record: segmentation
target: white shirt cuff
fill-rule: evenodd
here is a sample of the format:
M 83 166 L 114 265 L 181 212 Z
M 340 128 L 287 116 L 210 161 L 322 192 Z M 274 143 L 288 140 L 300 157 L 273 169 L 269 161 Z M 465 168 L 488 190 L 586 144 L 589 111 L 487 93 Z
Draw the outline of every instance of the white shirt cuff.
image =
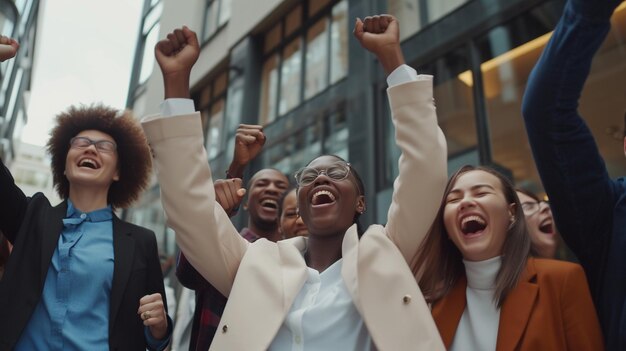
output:
M 194 104 L 192 99 L 178 98 L 170 98 L 163 101 L 160 106 L 161 110 L 161 117 L 168 117 L 191 114 L 195 112 Z
M 431 76 L 425 75 L 418 75 L 415 69 L 405 64 L 403 64 L 395 69 L 387 78 L 387 82 L 389 87 L 391 87 L 402 84 L 414 81 L 423 80 L 427 80 Z

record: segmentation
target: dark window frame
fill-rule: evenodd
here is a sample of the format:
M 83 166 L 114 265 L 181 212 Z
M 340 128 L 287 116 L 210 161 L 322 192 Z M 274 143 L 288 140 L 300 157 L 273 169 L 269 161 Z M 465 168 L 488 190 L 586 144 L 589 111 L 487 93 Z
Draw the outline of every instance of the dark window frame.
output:
M 332 61 L 331 48 L 331 40 L 333 21 L 333 8 L 343 0 L 332 0 L 318 10 L 314 15 L 309 17 L 309 3 L 316 0 L 303 0 L 291 7 L 278 20 L 273 22 L 271 26 L 260 35 L 260 47 L 264 49 L 266 35 L 272 31 L 277 25 L 281 25 L 279 42 L 271 49 L 266 52 L 262 52 L 260 60 L 262 66 L 275 55 L 279 59 L 276 66 L 277 74 L 277 85 L 274 103 L 274 111 L 268 112 L 268 116 L 274 115 L 273 120 L 267 121 L 259 120 L 264 123 L 265 127 L 288 115 L 304 103 L 313 99 L 327 90 L 332 86 L 337 84 L 346 79 L 348 75 L 347 70 L 345 76 L 331 84 L 331 65 Z M 327 36 L 325 45 L 327 46 L 328 52 L 326 59 L 327 70 L 325 78 L 326 84 L 325 88 L 319 91 L 307 98 L 305 94 L 307 60 L 306 55 L 308 47 L 307 38 L 308 30 L 324 17 L 328 20 L 328 27 L 325 35 Z M 288 109 L 281 114 L 280 111 L 282 72 L 284 61 L 283 53 L 285 48 L 298 38 L 301 42 L 300 50 L 301 60 L 300 69 L 299 102 L 294 106 Z M 301 14 L 299 27 L 286 36 L 286 27 L 287 19 L 294 9 L 301 5 Z M 259 100 L 259 105 L 263 102 Z

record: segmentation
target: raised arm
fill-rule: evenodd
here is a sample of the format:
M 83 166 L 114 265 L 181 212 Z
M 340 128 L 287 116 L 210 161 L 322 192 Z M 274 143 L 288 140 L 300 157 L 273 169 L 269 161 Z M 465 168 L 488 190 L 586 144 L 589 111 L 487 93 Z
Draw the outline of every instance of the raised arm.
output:
M 0 230 L 10 243 L 15 244 L 16 238 L 26 212 L 28 199 L 18 186 L 16 185 L 10 172 L 4 164 L 2 159 L 0 159 Z
M 598 257 L 604 254 L 611 230 L 613 208 L 615 201 L 615 183 L 610 179 L 591 132 L 578 112 L 578 100 L 589 73 L 593 57 L 602 43 L 610 28 L 610 16 L 621 0 L 570 0 L 566 5 L 562 16 L 550 40 L 530 76 L 523 101 L 523 114 L 534 158 L 544 186 L 549 197 L 556 222 L 562 235 L 588 272 L 597 272 L 601 269 Z M 596 286 L 594 274 L 589 276 L 591 285 Z
M 236 132 L 233 160 L 232 160 L 227 172 L 228 176 L 232 178 L 243 178 L 244 169 L 260 152 L 266 140 L 263 131 L 263 127 L 260 125 L 256 125 L 240 124 Z
M 161 188 L 161 197 L 169 226 L 176 232 L 176 241 L 190 262 L 200 274 L 225 296 L 229 295 L 239 264 L 248 246 L 248 242 L 240 236 L 221 206 L 216 206 L 216 195 L 204 145 L 201 121 L 198 113 L 187 115 L 144 119 L 142 125 L 153 150 L 156 170 Z M 165 98 L 188 98 L 190 72 L 199 55 L 199 45 L 195 33 L 186 27 L 174 31 L 156 45 L 155 56 L 163 74 Z
M 19 48 L 19 45 L 17 41 L 11 38 L 7 37 L 3 35 L 0 35 L 0 63 L 8 59 L 15 57 Z
M 242 180 L 237 178 L 225 180 L 215 180 L 214 187 L 216 195 L 216 200 L 229 216 L 233 215 L 241 202 L 246 192 L 242 187 Z M 206 288 L 210 285 L 185 257 L 184 252 L 181 251 L 176 264 L 176 275 L 180 283 L 187 288 L 197 290 Z
M 410 262 L 435 217 L 444 190 L 447 177 L 447 149 L 444 135 L 438 126 L 433 97 L 432 76 L 416 76 L 413 69 L 405 65 L 399 42 L 398 20 L 388 15 L 367 17 L 364 21 L 357 19 L 354 34 L 364 48 L 373 53 L 389 76 L 388 81 L 391 85 L 387 91 L 392 113 L 392 118 L 395 128 L 396 143 L 402 152 L 399 161 L 399 174 L 395 181 L 391 205 L 388 212 L 387 233 L 401 251 L 406 261 Z M 407 79 L 397 76 L 409 76 Z M 407 72 L 412 72 L 413 77 Z

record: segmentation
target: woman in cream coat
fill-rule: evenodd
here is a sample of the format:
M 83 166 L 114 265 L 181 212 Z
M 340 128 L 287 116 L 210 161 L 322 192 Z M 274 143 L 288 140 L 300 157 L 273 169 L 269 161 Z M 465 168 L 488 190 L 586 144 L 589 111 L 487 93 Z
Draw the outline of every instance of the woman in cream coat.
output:
M 250 244 L 240 237 L 221 206 L 216 205 L 211 172 L 206 161 L 200 115 L 184 108 L 169 108 L 180 102 L 170 98 L 188 98 L 189 73 L 198 56 L 199 46 L 194 33 L 185 27 L 176 30 L 157 45 L 156 55 L 164 77 L 166 101 L 162 115 L 144 118 L 143 127 L 154 151 L 163 204 L 170 225 L 176 232 L 176 240 L 188 259 L 200 273 L 229 299 L 210 350 L 316 350 L 325 349 L 348 350 L 443 350 L 443 345 L 424 299 L 407 264 L 426 233 L 437 211 L 437 200 L 442 195 L 446 178 L 446 146 L 444 137 L 438 126 L 432 94 L 432 76 L 419 76 L 404 63 L 399 44 L 398 23 L 390 16 L 375 16 L 356 23 L 355 36 L 364 47 L 376 55 L 390 77 L 389 96 L 397 142 L 403 154 L 399 161 L 400 173 L 394 184 L 394 192 L 386 226 L 373 226 L 361 234 L 355 224 L 365 209 L 365 198 L 361 181 L 354 169 L 346 162 L 335 156 L 319 156 L 297 174 L 299 212 L 310 232 L 309 238 L 298 237 L 274 243 L 262 239 Z M 260 147 L 265 140 L 262 132 L 250 145 Z M 419 182 L 412 181 L 419 174 Z

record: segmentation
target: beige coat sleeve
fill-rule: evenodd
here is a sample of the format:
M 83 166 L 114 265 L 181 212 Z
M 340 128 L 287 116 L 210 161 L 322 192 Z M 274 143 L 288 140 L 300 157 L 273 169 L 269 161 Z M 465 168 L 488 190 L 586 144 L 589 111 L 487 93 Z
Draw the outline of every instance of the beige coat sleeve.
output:
M 394 183 L 392 202 L 388 212 L 387 224 L 385 228 L 387 234 L 400 250 L 405 259 L 409 263 L 426 235 L 437 213 L 447 180 L 447 149 L 445 137 L 438 125 L 434 101 L 432 76 L 422 76 L 422 80 L 401 84 L 387 89 L 395 131 L 396 143 L 402 152 L 399 161 L 399 174 Z
M 199 112 L 194 114 L 165 118 L 152 118 L 141 123 L 152 149 L 156 170 L 161 192 L 161 198 L 169 227 L 176 232 L 176 241 L 188 260 L 200 274 L 223 294 L 228 297 L 240 263 L 249 243 L 241 237 L 222 208 L 216 203 L 212 177 L 203 141 L 202 127 Z

